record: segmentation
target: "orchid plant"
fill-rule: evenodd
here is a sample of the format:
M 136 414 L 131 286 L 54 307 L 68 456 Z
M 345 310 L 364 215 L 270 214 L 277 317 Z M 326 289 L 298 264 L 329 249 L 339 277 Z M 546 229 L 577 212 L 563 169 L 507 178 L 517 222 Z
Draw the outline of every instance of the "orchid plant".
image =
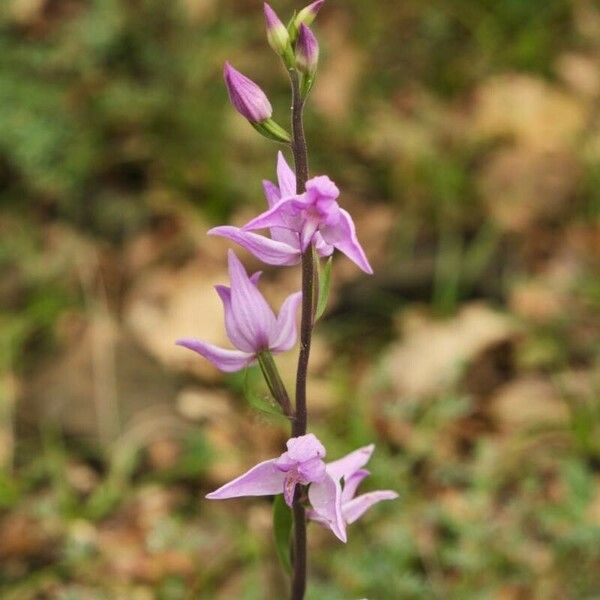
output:
M 291 436 L 286 445 L 287 449 L 278 457 L 263 461 L 205 497 L 215 500 L 248 496 L 276 496 L 274 515 L 278 554 L 291 571 L 291 600 L 303 600 L 307 579 L 307 519 L 328 528 L 342 543 L 347 541 L 347 526 L 357 520 L 374 504 L 398 497 L 392 490 L 376 491 L 356 496 L 357 488 L 369 473 L 364 467 L 374 451 L 374 445 L 365 446 L 333 462 L 325 463 L 326 449 L 313 433 L 307 433 L 308 421 L 306 386 L 313 329 L 325 306 L 330 278 L 331 258 L 336 248 L 368 275 L 373 273 L 372 268 L 358 239 L 352 217 L 338 202 L 340 191 L 332 180 L 324 175 L 309 178 L 307 149 L 303 125 L 303 111 L 316 76 L 319 54 L 319 43 L 310 26 L 326 0 L 317 0 L 295 14 L 286 27 L 271 6 L 264 4 L 268 43 L 281 59 L 290 78 L 292 98 L 291 133 L 274 120 L 272 106 L 266 94 L 256 83 L 226 62 L 224 69 L 224 79 L 232 105 L 262 135 L 291 148 L 295 170 L 290 167 L 281 151 L 277 157 L 277 184 L 264 180 L 263 185 L 268 208 L 241 227 L 221 226 L 210 229 L 209 234 L 229 239 L 268 265 L 283 266 L 301 265 L 302 290 L 287 297 L 276 317 L 258 288 L 260 272 L 249 276 L 233 250 L 229 250 L 228 263 L 231 286 L 215 286 L 223 305 L 226 332 L 235 349 L 225 349 L 197 339 L 180 339 L 176 343 L 203 356 L 224 372 L 238 371 L 257 363 L 273 398 L 291 424 Z M 300 346 L 293 404 L 272 355 L 291 350 L 297 341 L 296 312 L 301 305 Z M 268 229 L 269 236 L 255 232 Z

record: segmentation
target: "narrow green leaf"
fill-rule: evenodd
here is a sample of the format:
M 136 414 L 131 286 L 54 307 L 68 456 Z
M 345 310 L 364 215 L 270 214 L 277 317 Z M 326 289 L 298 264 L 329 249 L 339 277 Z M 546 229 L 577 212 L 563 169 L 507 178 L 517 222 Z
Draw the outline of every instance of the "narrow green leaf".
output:
M 320 319 L 324 312 L 327 306 L 331 284 L 332 268 L 332 256 L 325 262 L 325 266 L 319 273 L 319 294 L 316 313 L 315 316 L 315 321 Z
M 293 518 L 291 510 L 285 503 L 283 495 L 276 495 L 273 506 L 273 527 L 276 550 L 279 559 L 285 571 L 289 574 L 291 573 L 290 544 Z

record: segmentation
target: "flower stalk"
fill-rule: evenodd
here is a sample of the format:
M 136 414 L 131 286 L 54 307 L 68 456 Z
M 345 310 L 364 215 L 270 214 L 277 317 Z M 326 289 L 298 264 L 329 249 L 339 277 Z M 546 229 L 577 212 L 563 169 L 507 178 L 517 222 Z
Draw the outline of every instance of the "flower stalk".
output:
M 306 387 L 312 337 L 313 322 L 314 266 L 312 247 L 310 247 L 302 254 L 302 300 L 300 334 L 300 347 L 296 379 L 296 402 L 295 415 L 292 425 L 292 437 L 306 435 L 308 418 L 306 398 Z M 296 194 L 303 194 L 308 178 L 308 153 L 304 131 L 303 118 L 304 99 L 301 93 L 299 77 L 296 70 L 290 69 L 290 76 L 292 87 L 292 150 L 294 157 L 296 176 Z M 301 489 L 296 489 L 293 506 L 293 567 L 291 600 L 303 600 L 306 588 L 307 564 L 306 511 L 301 501 Z

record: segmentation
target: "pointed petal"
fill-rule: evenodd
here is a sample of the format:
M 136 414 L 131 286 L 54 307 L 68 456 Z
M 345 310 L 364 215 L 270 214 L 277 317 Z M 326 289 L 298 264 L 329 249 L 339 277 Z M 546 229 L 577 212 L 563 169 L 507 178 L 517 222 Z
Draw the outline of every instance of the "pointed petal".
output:
M 224 485 L 212 493 L 207 494 L 206 498 L 211 499 L 224 499 L 238 497 L 253 496 L 274 495 L 282 493 L 285 475 L 275 467 L 273 460 L 268 460 L 258 464 L 239 477 Z
M 296 316 L 297 310 L 302 298 L 302 293 L 298 292 L 291 295 L 284 301 L 277 319 L 276 328 L 271 338 L 269 346 L 272 351 L 279 352 L 290 350 L 296 342 L 297 337 L 296 320 Z
M 348 502 L 343 505 L 343 516 L 346 523 L 351 524 L 362 516 L 370 507 L 379 502 L 385 500 L 392 500 L 398 498 L 398 494 L 396 492 L 389 490 L 384 490 L 382 491 L 376 491 L 361 495 Z
M 216 285 L 215 289 L 222 301 L 224 309 L 224 316 L 225 326 L 229 339 L 235 347 L 243 352 L 253 354 L 255 350 L 253 346 L 244 337 L 239 334 L 232 311 L 231 300 L 231 290 L 228 286 L 220 285 Z
M 196 352 L 211 362 L 219 369 L 224 372 L 234 372 L 242 369 L 252 363 L 255 355 L 244 352 L 233 350 L 224 349 L 208 343 L 193 339 L 181 339 L 176 341 L 177 345 L 187 348 Z
M 351 475 L 363 467 L 370 459 L 375 448 L 374 444 L 370 444 L 370 445 L 360 448 L 337 460 L 327 464 L 327 471 L 333 478 L 338 480 L 342 478 L 348 479 Z
M 299 251 L 298 235 L 294 232 L 286 228 L 278 227 L 271 227 L 270 230 L 271 238 L 277 241 L 286 243 Z M 271 182 L 263 179 L 263 187 L 269 208 L 273 208 L 281 199 L 281 196 L 279 188 Z
M 262 275 L 262 271 L 258 271 L 256 272 L 250 276 L 250 280 L 256 287 Z
M 317 252 L 320 257 L 329 257 L 333 253 L 334 249 L 333 245 L 328 244 L 324 241 L 320 232 L 316 232 L 313 237 L 313 243 Z
M 272 332 L 276 325 L 276 319 L 271 309 L 258 289 L 250 280 L 245 269 L 233 251 L 231 249 L 228 254 L 229 270 L 231 282 L 231 325 L 235 332 L 236 339 L 242 338 L 254 351 L 260 351 L 266 349 Z
M 278 152 L 277 167 L 277 173 L 281 199 L 282 198 L 296 195 L 296 177 L 293 171 L 290 167 L 281 151 Z
M 360 469 L 344 479 L 344 486 L 342 492 L 342 509 L 345 504 L 351 501 L 354 497 L 357 489 L 361 482 L 371 473 L 364 469 Z
M 268 207 L 271 208 L 277 204 L 281 200 L 281 196 L 279 188 L 272 182 L 268 180 L 262 180 L 263 188 L 265 196 L 267 200 Z
M 345 209 L 340 209 L 340 217 L 339 222 L 335 225 L 321 228 L 321 233 L 325 241 L 335 247 L 343 253 L 361 269 L 368 274 L 372 274 L 373 271 L 364 252 L 357 238 L 355 226 L 349 213 Z
M 278 241 L 249 231 L 245 231 L 239 228 L 230 226 L 221 226 L 209 230 L 208 234 L 224 237 L 233 241 L 247 250 L 264 263 L 279 266 L 289 266 L 297 264 L 300 260 L 300 250 L 282 241 Z
M 294 197 L 288 197 L 281 200 L 271 208 L 259 215 L 243 226 L 243 230 L 247 231 L 275 227 L 282 227 L 294 231 L 299 231 L 301 224 L 299 219 L 297 206 L 298 202 L 298 198 Z
M 345 526 L 342 515 L 341 504 L 341 487 L 338 481 L 327 475 L 321 481 L 310 485 L 308 493 L 309 499 L 313 509 L 318 516 L 320 521 L 322 518 L 326 523 L 326 525 L 344 544 L 347 540 Z

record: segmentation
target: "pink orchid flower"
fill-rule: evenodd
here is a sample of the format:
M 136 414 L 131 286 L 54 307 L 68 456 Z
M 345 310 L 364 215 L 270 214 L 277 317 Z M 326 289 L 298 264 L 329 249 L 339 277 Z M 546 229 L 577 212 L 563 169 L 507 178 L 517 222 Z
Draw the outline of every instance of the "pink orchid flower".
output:
M 240 245 L 266 264 L 281 266 L 291 266 L 300 263 L 302 255 L 299 236 L 294 232 L 284 227 L 270 227 L 270 238 L 250 231 L 231 226 L 219 226 L 208 231 L 208 235 L 214 235 L 227 238 Z M 281 199 L 296 196 L 296 178 L 281 152 L 279 151 L 277 165 L 278 186 L 267 180 L 263 180 L 263 186 L 269 209 L 273 208 Z M 320 257 L 330 256 L 334 250 L 333 246 L 325 243 L 319 233 L 316 233 L 313 242 Z
M 220 371 L 229 372 L 241 370 L 255 361 L 259 353 L 269 351 L 275 354 L 289 350 L 295 345 L 297 336 L 296 323 L 296 312 L 302 296 L 301 292 L 293 293 L 284 302 L 277 318 L 256 286 L 260 273 L 249 276 L 234 252 L 230 250 L 228 256 L 228 262 L 231 287 L 220 285 L 214 286 L 223 303 L 225 315 L 225 325 L 228 337 L 237 350 L 224 349 L 204 341 L 193 339 L 179 339 L 176 344 L 194 351 L 211 361 Z
M 294 265 L 300 262 L 302 254 L 313 244 L 320 256 L 329 256 L 336 247 L 369 275 L 373 271 L 357 238 L 354 222 L 348 212 L 340 207 L 337 201 L 339 189 L 327 176 L 320 176 L 310 179 L 303 194 L 296 194 L 296 178 L 280 151 L 277 170 L 279 187 L 268 181 L 262 182 L 270 208 L 241 228 L 222 226 L 211 229 L 208 234 L 226 237 L 241 245 L 265 263 L 275 265 Z M 254 230 L 270 228 L 271 238 L 254 233 Z
M 313 433 L 287 440 L 287 451 L 281 454 L 278 458 L 267 460 L 258 464 L 242 475 L 205 496 L 209 499 L 223 499 L 240 497 L 284 494 L 285 501 L 290 507 L 293 502 L 296 485 L 309 485 L 308 497 L 315 515 L 343 542 L 347 540 L 345 526 L 341 509 L 342 490 L 339 481 L 329 473 L 323 460 L 326 454 L 325 448 Z

